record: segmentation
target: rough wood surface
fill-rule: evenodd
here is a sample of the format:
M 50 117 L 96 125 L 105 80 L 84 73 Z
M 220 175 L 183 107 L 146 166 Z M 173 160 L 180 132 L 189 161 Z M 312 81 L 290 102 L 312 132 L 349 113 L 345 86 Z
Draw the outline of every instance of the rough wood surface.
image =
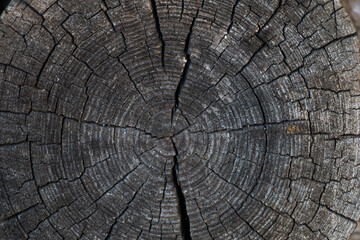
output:
M 360 106 L 359 63 L 356 32 L 339 1 L 309 0 L 292 0 L 268 1 L 260 0 L 204 1 L 136 0 L 39 0 L 27 1 L 13 0 L 0 17 L 0 239 L 300 239 L 347 239 L 355 227 L 360 214 L 359 150 L 360 138 Z

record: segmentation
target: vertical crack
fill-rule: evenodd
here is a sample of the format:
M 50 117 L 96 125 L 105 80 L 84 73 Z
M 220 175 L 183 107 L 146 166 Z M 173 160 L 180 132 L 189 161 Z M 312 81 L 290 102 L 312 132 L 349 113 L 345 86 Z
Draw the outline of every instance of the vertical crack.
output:
M 112 21 L 111 20 L 111 19 L 107 12 L 108 6 L 105 0 L 102 0 L 102 4 L 103 3 L 105 8 L 103 8 L 103 12 L 104 12 L 106 18 L 110 24 L 114 32 L 116 32 L 116 29 Z
M 190 29 L 186 38 L 184 50 L 185 57 L 186 61 L 181 78 L 176 89 L 175 94 L 175 103 L 173 108 L 172 111 L 171 122 L 173 119 L 174 114 L 177 110 L 179 105 L 179 97 L 181 93 L 181 91 L 184 85 L 188 75 L 189 68 L 191 64 L 190 54 L 189 52 L 191 35 L 192 35 L 194 24 L 199 12 L 199 9 L 192 21 L 190 28 Z
M 230 20 L 230 23 L 227 29 L 227 33 L 228 35 L 233 25 L 234 21 L 234 17 L 236 8 L 240 1 L 241 0 L 237 0 L 233 6 Z
M 201 209 L 199 206 L 197 201 L 196 198 L 194 200 L 199 210 L 200 215 L 202 219 L 202 220 L 206 226 L 208 232 L 210 237 L 211 237 L 212 240 L 216 240 L 215 239 L 212 235 L 209 229 L 209 227 L 203 216 Z
M 180 219 L 181 233 L 184 240 L 191 240 L 190 228 L 190 224 L 188 214 L 186 208 L 186 202 L 184 194 L 181 188 L 180 183 L 177 176 L 178 166 L 178 162 L 179 154 L 177 149 L 175 143 L 171 137 L 172 144 L 175 151 L 175 155 L 173 158 L 173 166 L 171 171 L 172 175 L 172 179 L 176 192 L 178 202 L 178 206 L 180 217 Z
M 182 4 L 181 8 L 182 6 L 181 10 L 180 19 L 179 21 L 181 21 L 183 16 L 185 5 L 184 4 L 184 0 L 182 0 Z
M 165 63 L 164 59 L 165 55 L 165 41 L 164 41 L 160 26 L 159 16 L 158 16 L 156 4 L 155 0 L 150 0 L 152 13 L 155 20 L 156 29 L 158 34 L 159 40 L 161 43 L 161 58 L 162 66 L 165 72 Z

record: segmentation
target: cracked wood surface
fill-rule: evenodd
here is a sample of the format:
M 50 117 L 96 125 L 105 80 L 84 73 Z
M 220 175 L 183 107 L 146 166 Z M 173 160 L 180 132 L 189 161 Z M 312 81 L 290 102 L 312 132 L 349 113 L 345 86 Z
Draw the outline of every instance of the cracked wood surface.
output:
M 273 1 L 251 0 L 213 1 L 123 0 L 13 0 L 0 17 L 0 239 L 291 239 L 348 239 L 360 215 L 359 149 L 360 139 L 360 97 L 358 43 L 356 32 L 339 0 L 283 0 Z

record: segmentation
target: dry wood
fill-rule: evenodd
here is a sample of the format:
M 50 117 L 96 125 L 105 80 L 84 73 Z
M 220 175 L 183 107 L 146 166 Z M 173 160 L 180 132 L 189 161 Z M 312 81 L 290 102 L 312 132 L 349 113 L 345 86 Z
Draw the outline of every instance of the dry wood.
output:
M 360 138 L 360 70 L 357 34 L 339 0 L 280 0 L 276 1 L 252 0 L 183 0 L 179 1 L 161 0 L 13 0 L 1 16 L 0 31 L 0 239 L 302 239 L 347 239 L 355 227 L 360 214 L 359 150 Z

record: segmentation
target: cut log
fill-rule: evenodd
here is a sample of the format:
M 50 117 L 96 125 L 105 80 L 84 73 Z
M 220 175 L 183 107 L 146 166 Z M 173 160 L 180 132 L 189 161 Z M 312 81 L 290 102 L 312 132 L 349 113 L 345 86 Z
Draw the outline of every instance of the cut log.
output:
M 282 0 L 274 1 L 252 0 L 196 0 L 171 1 L 167 0 L 13 0 L 1 15 L 0 30 L 0 239 L 318 239 L 347 239 L 355 227 L 360 215 L 360 186 L 359 177 L 360 155 L 360 88 L 359 79 L 360 69 L 357 33 L 339 0 Z

